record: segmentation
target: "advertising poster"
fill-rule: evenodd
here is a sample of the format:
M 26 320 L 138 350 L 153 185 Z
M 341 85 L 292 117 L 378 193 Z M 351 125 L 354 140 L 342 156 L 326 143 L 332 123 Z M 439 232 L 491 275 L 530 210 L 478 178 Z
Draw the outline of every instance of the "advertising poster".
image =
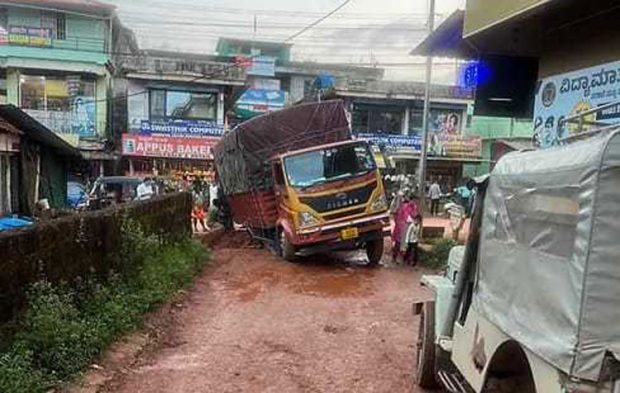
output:
M 605 104 L 612 103 L 620 99 L 620 61 L 605 64 L 546 78 L 540 81 L 535 100 L 534 115 L 535 136 L 540 147 L 545 148 L 559 144 L 563 138 L 578 132 L 578 123 L 564 123 L 563 120 L 567 117 L 581 113 Z M 603 123 L 614 123 L 620 121 L 620 104 L 600 112 L 585 116 L 584 121 Z M 582 131 L 586 131 L 593 126 L 584 125 Z
M 253 57 L 251 65 L 247 71 L 247 75 L 273 77 L 275 74 L 275 64 L 276 60 L 274 57 L 262 56 L 258 56 L 254 58 Z
M 126 156 L 143 157 L 158 157 L 184 159 L 194 159 L 213 160 L 213 155 L 212 149 L 218 142 L 220 138 L 194 138 L 138 135 L 130 134 L 124 134 L 122 138 L 122 154 Z
M 8 33 L 8 40 L 10 44 L 15 45 L 46 47 L 51 46 L 51 40 L 52 34 L 51 29 L 47 28 L 30 27 L 20 26 L 10 26 Z
M 271 111 L 283 108 L 285 104 L 286 95 L 284 91 L 280 90 L 247 89 L 238 100 L 235 106 L 235 114 L 241 118 L 248 118 Z
M 71 119 L 71 133 L 80 135 L 81 136 L 92 136 L 96 134 L 96 104 L 92 97 L 86 97 L 78 96 L 73 99 Z

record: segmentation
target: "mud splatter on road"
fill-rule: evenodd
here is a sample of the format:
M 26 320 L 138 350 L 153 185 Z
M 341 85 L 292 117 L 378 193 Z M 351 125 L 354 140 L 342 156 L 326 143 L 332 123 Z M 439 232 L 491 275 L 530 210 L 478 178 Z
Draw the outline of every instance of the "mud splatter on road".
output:
M 285 262 L 271 255 L 267 250 L 256 248 L 239 236 L 225 239 L 215 245 L 213 266 L 195 284 L 162 345 L 152 351 L 107 384 L 104 391 L 126 393 L 149 392 L 275 392 L 279 393 L 298 392 L 420 392 L 412 381 L 415 338 L 417 334 L 417 321 L 411 314 L 411 303 L 421 296 L 429 296 L 418 286 L 420 272 L 403 266 L 368 268 L 359 263 L 364 259 L 358 255 L 322 256 L 306 258 L 295 264 Z

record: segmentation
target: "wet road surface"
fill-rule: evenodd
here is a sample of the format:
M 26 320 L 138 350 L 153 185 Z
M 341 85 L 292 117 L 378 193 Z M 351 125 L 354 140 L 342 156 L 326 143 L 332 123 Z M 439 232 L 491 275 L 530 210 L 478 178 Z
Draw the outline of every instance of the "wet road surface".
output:
M 363 256 L 345 254 L 346 263 L 332 256 L 318 256 L 303 259 L 295 264 L 284 262 L 263 249 L 237 248 L 239 244 L 217 246 L 213 254 L 213 266 L 202 275 L 191 290 L 164 343 L 141 359 L 106 386 L 105 391 L 126 393 L 149 392 L 275 392 L 279 393 L 298 392 L 423 392 L 415 387 L 412 379 L 415 339 L 417 335 L 417 319 L 411 315 L 411 303 L 416 297 L 429 296 L 418 286 L 420 271 L 404 266 L 369 268 L 356 264 L 363 263 Z

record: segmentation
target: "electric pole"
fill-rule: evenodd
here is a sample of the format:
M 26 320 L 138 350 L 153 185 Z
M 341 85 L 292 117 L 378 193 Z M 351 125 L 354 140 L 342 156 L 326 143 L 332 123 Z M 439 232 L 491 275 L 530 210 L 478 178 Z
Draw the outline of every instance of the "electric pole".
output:
M 425 209 L 426 191 L 425 186 L 427 166 L 427 156 L 429 131 L 431 87 L 432 71 L 432 56 L 427 56 L 426 62 L 425 85 L 425 91 L 423 115 L 423 124 L 420 159 L 419 164 L 419 177 L 418 179 L 420 204 L 422 215 Z M 427 25 L 429 35 L 434 31 L 435 0 L 429 0 L 430 4 Z

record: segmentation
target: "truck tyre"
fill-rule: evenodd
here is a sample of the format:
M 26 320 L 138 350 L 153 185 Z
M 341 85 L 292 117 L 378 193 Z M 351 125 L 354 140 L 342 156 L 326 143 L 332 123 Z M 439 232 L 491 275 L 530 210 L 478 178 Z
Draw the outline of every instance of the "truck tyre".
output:
M 383 255 L 384 249 L 384 243 L 383 238 L 379 238 L 381 239 L 374 240 L 367 242 L 365 246 L 367 255 L 369 261 L 368 266 L 377 266 L 381 259 Z
M 420 313 L 420 319 L 418 335 L 416 359 L 416 375 L 415 373 L 416 382 L 421 388 L 432 389 L 438 386 L 435 367 L 436 363 L 435 326 L 435 306 L 434 302 L 425 302 Z
M 285 260 L 291 262 L 295 261 L 296 255 L 296 250 L 294 245 L 290 241 L 284 230 L 279 230 L 279 252 L 281 257 Z

